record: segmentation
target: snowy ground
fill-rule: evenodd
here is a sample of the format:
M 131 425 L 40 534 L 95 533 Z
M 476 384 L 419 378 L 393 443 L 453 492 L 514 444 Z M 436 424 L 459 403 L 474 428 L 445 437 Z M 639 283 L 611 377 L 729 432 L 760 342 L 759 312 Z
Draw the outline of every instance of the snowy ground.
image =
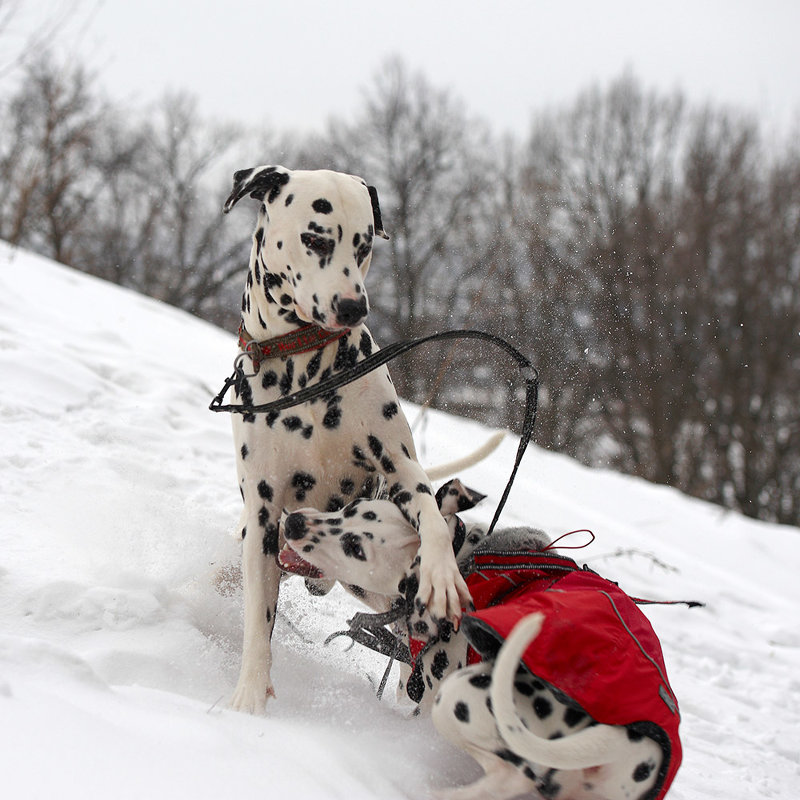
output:
M 407 707 L 372 695 L 385 663 L 369 651 L 321 642 L 356 610 L 356 602 L 341 592 L 310 599 L 298 578 L 283 584 L 273 675 L 279 696 L 263 719 L 237 714 L 225 709 L 237 675 L 242 614 L 240 593 L 222 597 L 212 581 L 219 568 L 238 559 L 238 545 L 231 536 L 239 511 L 228 418 L 207 412 L 207 404 L 230 369 L 235 338 L 173 309 L 0 244 L 0 787 L 7 798 L 265 798 L 423 798 L 433 788 L 465 782 L 478 775 L 470 759 L 438 739 L 428 719 L 407 719 Z M 682 705 L 685 762 L 669 794 L 673 800 L 799 797 L 800 786 L 800 530 L 758 523 L 660 487 L 604 471 L 586 469 L 565 458 L 530 447 L 501 522 L 534 523 L 554 534 L 589 526 L 598 540 L 576 556 L 635 594 L 654 598 L 703 600 L 707 608 L 646 607 L 661 637 L 671 681 Z M 436 413 L 417 435 L 424 462 L 430 466 L 463 454 L 464 442 L 480 442 L 487 432 L 473 423 Z M 498 453 L 460 477 L 490 497 L 471 517 L 489 521 L 517 447 L 509 436 Z

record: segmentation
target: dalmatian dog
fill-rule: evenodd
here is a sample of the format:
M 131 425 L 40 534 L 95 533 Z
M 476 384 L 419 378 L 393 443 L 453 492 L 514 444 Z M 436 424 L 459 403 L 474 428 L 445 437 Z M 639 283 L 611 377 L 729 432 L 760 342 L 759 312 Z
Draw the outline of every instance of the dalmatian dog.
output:
M 334 514 L 301 508 L 282 519 L 286 544 L 281 561 L 287 571 L 302 573 L 301 563 L 314 570 L 316 575 L 364 588 L 363 600 L 378 611 L 402 597 L 407 599 L 407 641 L 418 638 L 423 643 L 407 685 L 408 695 L 430 709 L 435 726 L 441 734 L 475 758 L 485 774 L 472 785 L 442 791 L 436 796 L 450 800 L 503 800 L 526 794 L 549 800 L 651 800 L 664 755 L 658 742 L 623 726 L 599 724 L 555 688 L 541 680 L 526 667 L 521 657 L 542 628 L 542 613 L 526 615 L 493 657 L 468 665 L 467 625 L 456 631 L 448 621 L 431 613 L 415 596 L 419 567 L 417 534 L 390 501 L 358 499 Z M 436 494 L 451 533 L 460 568 L 467 574 L 474 566 L 474 557 L 484 551 L 514 552 L 545 549 L 551 540 L 540 530 L 528 528 L 500 529 L 487 536 L 481 526 L 464 527 L 454 512 L 471 507 L 481 496 L 453 480 Z
M 398 695 L 406 695 L 417 704 L 416 713 L 430 711 L 439 684 L 445 675 L 467 663 L 468 641 L 462 636 L 457 636 L 451 622 L 431 612 L 419 596 L 419 535 L 378 488 L 377 498 L 357 498 L 338 512 L 324 513 L 305 507 L 282 517 L 281 524 L 285 542 L 277 560 L 285 573 L 336 581 L 377 613 L 387 612 L 400 597 L 406 601 L 409 615 L 396 630 L 407 646 L 412 638 L 423 645 L 416 658 L 413 670 L 402 668 Z M 451 479 L 436 492 L 436 500 L 447 526 L 460 573 L 470 572 L 470 557 L 486 536 L 486 527 L 477 524 L 467 527 L 457 514 L 471 508 L 485 496 L 466 487 L 458 479 Z M 544 546 L 541 531 L 529 535 L 521 531 L 519 543 L 526 542 L 532 547 Z M 496 533 L 491 540 L 499 541 Z
M 282 511 L 309 504 L 330 511 L 341 508 L 355 497 L 371 493 L 379 476 L 384 478 L 397 513 L 421 536 L 420 596 L 436 615 L 457 622 L 470 596 L 454 559 L 447 526 L 436 504 L 427 475 L 417 461 L 412 437 L 387 370 L 384 366 L 335 391 L 281 413 L 232 415 L 238 482 L 244 504 L 241 519 L 244 628 L 241 673 L 231 702 L 234 709 L 254 713 L 265 711 L 267 699 L 273 695 L 271 642 L 281 577 L 276 558 L 281 546 L 279 519 Z M 351 368 L 378 348 L 364 323 L 369 307 L 365 283 L 375 237 L 388 238 L 382 226 L 377 193 L 359 177 L 330 171 L 292 171 L 279 166 L 260 166 L 235 172 L 232 192 L 222 208 L 226 214 L 244 196 L 260 203 L 241 310 L 240 345 L 246 365 L 233 390 L 237 402 L 247 405 L 264 404 Z

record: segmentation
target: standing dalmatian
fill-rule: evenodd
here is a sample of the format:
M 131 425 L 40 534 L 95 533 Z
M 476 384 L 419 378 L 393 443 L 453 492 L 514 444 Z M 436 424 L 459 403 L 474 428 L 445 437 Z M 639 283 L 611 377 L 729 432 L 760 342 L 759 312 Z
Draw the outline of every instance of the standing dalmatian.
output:
M 412 438 L 387 369 L 383 367 L 331 393 L 281 413 L 233 415 L 238 481 L 244 504 L 239 530 L 243 539 L 244 635 L 241 673 L 231 704 L 238 710 L 261 713 L 274 692 L 271 677 L 271 638 L 277 607 L 280 573 L 276 558 L 282 543 L 279 521 L 282 511 L 308 505 L 332 511 L 371 491 L 378 476 L 385 476 L 391 499 L 421 537 L 420 596 L 436 615 L 458 621 L 470 595 L 455 563 L 448 529 L 439 511 L 426 474 L 417 461 Z M 222 208 L 226 214 L 246 194 L 260 202 L 241 314 L 240 347 L 249 355 L 252 366 L 234 387 L 236 399 L 246 405 L 267 403 L 351 367 L 378 349 L 364 323 L 369 308 L 364 282 L 370 264 L 374 236 L 388 238 L 383 230 L 376 191 L 358 177 L 330 171 L 291 171 L 279 166 L 262 166 L 235 172 L 233 190 Z

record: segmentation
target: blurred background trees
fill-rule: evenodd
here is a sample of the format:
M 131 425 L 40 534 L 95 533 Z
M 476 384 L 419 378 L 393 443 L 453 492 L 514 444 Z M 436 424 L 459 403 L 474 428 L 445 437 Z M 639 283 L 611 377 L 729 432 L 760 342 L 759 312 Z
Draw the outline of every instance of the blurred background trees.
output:
M 362 108 L 348 119 L 332 119 L 320 135 L 247 131 L 201 118 L 191 97 L 173 94 L 151 109 L 121 108 L 101 97 L 80 65 L 59 63 L 45 54 L 28 59 L 0 81 L 0 238 L 170 303 L 234 331 L 255 214 L 220 215 L 233 171 L 262 162 L 300 168 L 327 167 L 359 174 L 378 187 L 389 242 L 377 244 L 369 281 L 372 329 L 381 343 L 456 327 L 474 327 L 504 335 L 534 360 L 543 375 L 536 442 L 594 465 L 612 467 L 764 519 L 800 525 L 800 153 L 795 140 L 767 147 L 755 121 L 719 107 L 690 107 L 682 95 L 649 92 L 629 73 L 606 87 L 590 87 L 571 103 L 536 114 L 527 141 L 495 137 L 488 121 L 471 117 L 461 101 L 396 60 L 386 63 L 364 90 Z M 461 345 L 415 354 L 392 366 L 402 396 L 492 423 L 515 426 L 522 409 L 514 372 L 490 350 Z

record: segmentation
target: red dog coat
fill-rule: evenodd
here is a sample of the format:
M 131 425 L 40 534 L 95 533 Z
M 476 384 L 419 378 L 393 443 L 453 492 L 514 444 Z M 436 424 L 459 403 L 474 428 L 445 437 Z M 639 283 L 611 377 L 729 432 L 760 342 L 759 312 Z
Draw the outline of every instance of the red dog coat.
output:
M 635 602 L 614 583 L 566 558 L 549 552 L 491 553 L 475 556 L 476 570 L 467 581 L 477 610 L 463 619 L 464 632 L 474 648 L 485 657 L 492 657 L 520 619 L 534 612 L 544 612 L 543 627 L 522 658 L 533 675 L 546 682 L 567 704 L 579 707 L 600 723 L 626 726 L 630 731 L 651 737 L 662 747 L 664 758 L 659 778 L 649 798 L 659 800 L 665 795 L 680 765 L 682 753 L 678 732 L 680 717 L 677 702 L 669 684 L 660 644 L 650 624 Z

